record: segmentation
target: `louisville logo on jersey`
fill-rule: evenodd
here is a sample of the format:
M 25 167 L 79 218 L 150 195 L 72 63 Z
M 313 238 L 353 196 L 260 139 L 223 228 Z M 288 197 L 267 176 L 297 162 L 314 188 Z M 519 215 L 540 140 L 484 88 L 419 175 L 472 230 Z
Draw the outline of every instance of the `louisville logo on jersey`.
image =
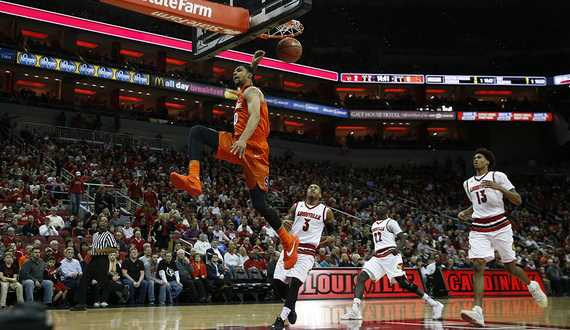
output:
M 515 251 L 516 250 L 515 245 L 513 242 L 512 246 L 512 250 Z
M 399 263 L 397 266 L 398 269 L 400 270 L 404 270 L 404 266 L 403 263 Z

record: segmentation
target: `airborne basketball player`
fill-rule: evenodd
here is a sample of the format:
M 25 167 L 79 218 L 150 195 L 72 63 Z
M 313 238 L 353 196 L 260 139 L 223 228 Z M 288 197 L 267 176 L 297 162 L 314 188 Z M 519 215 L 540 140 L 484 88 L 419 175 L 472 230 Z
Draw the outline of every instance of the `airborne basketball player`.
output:
M 278 213 L 268 205 L 265 199 L 265 194 L 268 190 L 269 178 L 269 164 L 268 160 L 269 148 L 266 138 L 269 134 L 268 108 L 264 96 L 260 90 L 253 86 L 253 82 L 255 69 L 261 61 L 265 53 L 257 50 L 253 58 L 252 65 L 238 65 L 234 71 L 233 79 L 239 90 L 237 94 L 238 98 L 234 112 L 234 134 L 227 132 L 219 132 L 199 125 L 192 127 L 189 134 L 188 151 L 190 161 L 189 166 L 189 174 L 185 176 L 173 172 L 170 176 L 171 182 L 177 189 L 184 190 L 194 196 L 202 195 L 202 185 L 200 179 L 200 160 L 205 144 L 216 150 L 216 158 L 241 165 L 244 171 L 245 179 L 254 208 L 266 219 L 279 236 L 285 251 L 284 261 L 286 270 L 292 268 L 297 259 L 297 250 L 299 243 L 299 238 L 290 234 L 283 228 Z
M 414 293 L 423 299 L 432 307 L 433 315 L 433 319 L 440 319 L 444 305 L 434 300 L 420 289 L 417 285 L 408 281 L 403 266 L 403 261 L 399 252 L 406 243 L 403 232 L 397 222 L 387 216 L 389 209 L 388 204 L 383 201 L 378 204 L 378 219 L 372 226 L 371 231 L 375 245 L 375 255 L 365 263 L 357 279 L 357 283 L 355 291 L 355 296 L 352 308 L 347 308 L 347 313 L 339 317 L 344 320 L 357 320 L 362 319 L 362 315 L 359 309 L 364 292 L 365 287 L 365 283 L 369 278 L 373 281 L 378 281 L 385 275 L 387 275 L 391 283 L 398 283 L 401 288 L 407 291 Z M 397 246 L 395 240 L 399 240 Z
M 295 306 L 298 296 L 298 292 L 300 288 L 305 281 L 314 264 L 316 252 L 318 248 L 327 246 L 335 242 L 335 237 L 329 236 L 323 241 L 321 236 L 323 228 L 326 228 L 329 234 L 334 232 L 333 219 L 333 212 L 323 204 L 319 202 L 321 196 L 321 187 L 313 182 L 308 188 L 305 201 L 299 202 L 292 206 L 284 222 L 285 225 L 289 225 L 293 221 L 290 233 L 299 237 L 300 242 L 298 250 L 298 260 L 292 268 L 287 270 L 285 266 L 282 253 L 276 267 L 274 275 L 273 284 L 279 294 L 286 302 L 281 314 L 271 326 L 270 330 L 280 330 L 284 329 L 284 323 L 287 318 L 291 324 L 295 324 L 297 317 L 295 310 Z
M 467 222 L 467 216 L 472 215 L 473 219 L 472 229 L 469 235 L 469 258 L 473 260 L 474 272 L 473 278 L 474 306 L 472 310 L 463 310 L 460 314 L 463 320 L 479 326 L 484 327 L 484 318 L 482 312 L 482 302 L 485 284 L 484 275 L 486 263 L 494 259 L 494 249 L 498 251 L 503 264 L 510 275 L 514 276 L 526 284 L 533 297 L 540 308 L 546 308 L 548 304 L 547 296 L 542 291 L 538 283 L 530 280 L 524 271 L 515 265 L 516 257 L 513 241 L 513 232 L 510 222 L 504 214 L 505 210 L 503 200 L 504 195 L 513 203 L 519 206 L 522 202 L 521 196 L 516 192 L 515 188 L 504 173 L 496 171 L 489 171 L 496 163 L 493 153 L 484 148 L 474 151 L 473 164 L 477 174 L 463 183 L 464 189 L 468 197 L 472 202 L 472 206 L 458 214 L 458 221 Z

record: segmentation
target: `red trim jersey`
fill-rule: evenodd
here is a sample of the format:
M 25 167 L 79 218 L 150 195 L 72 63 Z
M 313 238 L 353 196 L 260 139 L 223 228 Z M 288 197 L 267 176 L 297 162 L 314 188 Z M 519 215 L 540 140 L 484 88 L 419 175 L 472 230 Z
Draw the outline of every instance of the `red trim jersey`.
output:
M 400 227 L 396 221 L 390 218 L 385 219 L 376 221 L 371 227 L 371 231 L 373 238 L 375 246 L 375 257 L 383 257 L 389 254 L 391 249 L 396 247 L 396 236 L 402 231 Z
M 306 202 L 302 201 L 295 204 L 295 219 L 291 229 L 291 234 L 299 237 L 299 241 L 300 243 L 298 252 L 313 255 L 313 257 L 320 242 L 328 208 L 328 207 L 321 203 L 317 203 L 316 205 L 308 205 Z
M 465 181 L 463 185 L 466 193 L 472 203 L 474 212 L 472 216 L 474 220 L 473 229 L 475 231 L 485 232 L 497 230 L 511 224 L 504 215 L 505 209 L 503 199 L 503 193 L 495 189 L 485 187 L 482 181 L 492 181 L 509 191 L 515 188 L 504 173 L 496 171 L 490 171 L 479 177 L 474 176 Z

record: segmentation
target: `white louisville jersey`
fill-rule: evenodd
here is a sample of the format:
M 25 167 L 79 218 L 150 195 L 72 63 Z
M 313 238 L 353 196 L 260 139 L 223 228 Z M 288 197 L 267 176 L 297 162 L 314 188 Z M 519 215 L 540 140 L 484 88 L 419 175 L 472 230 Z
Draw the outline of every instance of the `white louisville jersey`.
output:
M 375 256 L 380 257 L 387 255 L 391 249 L 396 247 L 396 236 L 402 231 L 396 220 L 388 218 L 381 220 L 377 220 L 372 226 L 371 231 L 375 245 Z
M 320 243 L 322 233 L 326 219 L 326 214 L 328 209 L 324 204 L 320 203 L 313 205 L 307 205 L 305 201 L 301 201 L 296 204 L 294 222 L 290 233 L 299 237 L 300 244 L 307 245 L 311 245 L 316 248 Z
M 501 191 L 494 189 L 485 187 L 483 181 L 493 181 L 507 190 L 510 190 L 515 188 L 504 173 L 497 171 L 490 171 L 479 177 L 473 176 L 464 182 L 464 188 L 467 195 L 472 203 L 474 212 L 472 216 L 477 223 L 477 219 L 487 219 L 497 217 L 502 217 L 505 211 L 503 200 L 503 194 Z

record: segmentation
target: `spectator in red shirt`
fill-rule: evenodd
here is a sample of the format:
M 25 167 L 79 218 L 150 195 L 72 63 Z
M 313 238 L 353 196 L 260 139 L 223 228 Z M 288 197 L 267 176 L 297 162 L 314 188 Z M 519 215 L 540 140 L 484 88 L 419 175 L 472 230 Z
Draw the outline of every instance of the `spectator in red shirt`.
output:
M 128 197 L 137 203 L 140 204 L 142 203 L 141 201 L 143 196 L 142 187 L 139 181 L 139 179 L 135 172 L 134 174 L 133 172 L 133 181 L 129 184 L 128 191 Z
M 12 243 L 16 243 L 15 242 L 17 238 L 16 237 L 14 228 L 8 228 L 7 230 L 7 234 L 4 238 L 3 243 L 6 247 Z
M 144 251 L 144 246 L 143 246 L 146 242 L 144 238 L 142 238 L 142 236 L 140 228 L 135 228 L 134 233 L 134 237 L 131 238 L 130 243 L 130 244 L 135 246 L 136 247 L 138 252 L 140 253 Z
M 81 200 L 81 195 L 85 194 L 85 189 L 83 180 L 81 178 L 81 172 L 77 171 L 75 177 L 71 180 L 70 185 L 68 192 L 68 196 L 71 196 L 72 208 L 71 213 L 76 216 L 79 216 L 79 208 Z
M 253 268 L 260 269 L 259 262 L 255 259 L 256 257 L 256 255 L 254 251 L 252 250 L 253 251 L 249 251 L 249 259 L 248 259 L 245 261 L 243 266 L 246 271 L 250 268 Z
M 158 205 L 158 197 L 156 193 L 154 191 L 154 187 L 153 185 L 149 185 L 147 190 L 144 194 L 144 202 L 149 204 L 151 212 L 154 212 Z
M 151 212 L 150 213 L 150 208 L 149 204 L 145 202 L 141 207 L 135 211 L 134 216 L 134 220 L 132 226 L 134 228 L 139 228 L 143 237 L 147 237 L 150 229 L 154 226 L 154 219 Z

